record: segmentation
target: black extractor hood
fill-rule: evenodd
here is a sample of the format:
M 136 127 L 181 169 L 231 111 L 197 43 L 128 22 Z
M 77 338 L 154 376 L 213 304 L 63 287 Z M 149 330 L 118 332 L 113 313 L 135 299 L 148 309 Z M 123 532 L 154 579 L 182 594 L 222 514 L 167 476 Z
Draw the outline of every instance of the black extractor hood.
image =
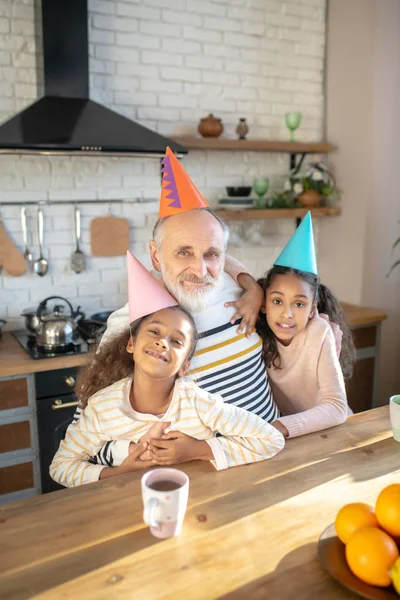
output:
M 177 154 L 185 154 L 188 149 L 89 99 L 88 22 L 87 0 L 41 0 L 41 24 L 43 40 L 44 80 L 44 96 L 24 110 L 0 126 L 0 153 L 37 153 L 46 154 L 113 155 L 159 157 L 164 155 L 167 145 Z

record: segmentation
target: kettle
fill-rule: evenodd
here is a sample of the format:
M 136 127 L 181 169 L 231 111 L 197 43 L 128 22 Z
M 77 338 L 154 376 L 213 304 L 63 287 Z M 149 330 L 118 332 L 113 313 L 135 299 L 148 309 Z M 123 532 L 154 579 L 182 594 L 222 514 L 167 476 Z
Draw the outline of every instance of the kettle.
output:
M 36 313 L 38 325 L 36 337 L 36 342 L 39 347 L 48 350 L 65 347 L 73 343 L 74 333 L 77 326 L 75 318 L 84 314 L 78 309 L 75 313 L 70 302 L 62 297 L 52 296 L 41 302 L 37 309 Z M 61 304 L 55 305 L 53 310 L 50 314 L 46 309 L 46 303 L 51 300 L 60 300 L 68 306 L 70 315 L 64 313 L 65 306 Z

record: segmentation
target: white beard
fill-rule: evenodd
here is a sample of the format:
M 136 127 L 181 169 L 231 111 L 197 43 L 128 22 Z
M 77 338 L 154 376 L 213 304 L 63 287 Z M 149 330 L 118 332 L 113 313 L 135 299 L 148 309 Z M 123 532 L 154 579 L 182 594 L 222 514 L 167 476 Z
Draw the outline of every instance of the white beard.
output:
M 165 264 L 161 263 L 160 265 L 162 278 L 167 289 L 174 297 L 181 306 L 189 312 L 202 312 L 213 304 L 215 298 L 223 283 L 222 271 L 218 278 L 214 278 L 210 275 L 208 273 L 204 279 L 210 284 L 205 287 L 189 290 L 184 289 L 181 281 L 173 281 Z

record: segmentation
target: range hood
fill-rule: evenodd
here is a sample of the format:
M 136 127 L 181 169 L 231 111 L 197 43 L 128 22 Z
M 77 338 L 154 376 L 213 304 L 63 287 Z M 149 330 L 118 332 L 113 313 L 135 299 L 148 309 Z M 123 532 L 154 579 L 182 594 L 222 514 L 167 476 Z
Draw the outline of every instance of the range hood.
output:
M 41 0 L 41 16 L 43 43 L 44 75 L 44 97 L 39 100 L 0 126 L 0 153 L 34 153 L 58 155 L 63 154 L 163 157 L 168 145 L 177 155 L 187 153 L 186 148 L 140 125 L 89 99 L 88 21 L 87 0 Z

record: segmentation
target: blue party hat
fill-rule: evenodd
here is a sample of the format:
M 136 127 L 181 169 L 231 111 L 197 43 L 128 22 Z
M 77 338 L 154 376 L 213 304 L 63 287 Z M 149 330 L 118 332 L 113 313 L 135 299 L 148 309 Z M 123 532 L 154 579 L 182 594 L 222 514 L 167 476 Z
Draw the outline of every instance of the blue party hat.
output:
M 306 272 L 312 273 L 316 275 L 318 274 L 313 233 L 311 216 L 311 212 L 308 212 L 283 250 L 273 265 L 287 267 Z

